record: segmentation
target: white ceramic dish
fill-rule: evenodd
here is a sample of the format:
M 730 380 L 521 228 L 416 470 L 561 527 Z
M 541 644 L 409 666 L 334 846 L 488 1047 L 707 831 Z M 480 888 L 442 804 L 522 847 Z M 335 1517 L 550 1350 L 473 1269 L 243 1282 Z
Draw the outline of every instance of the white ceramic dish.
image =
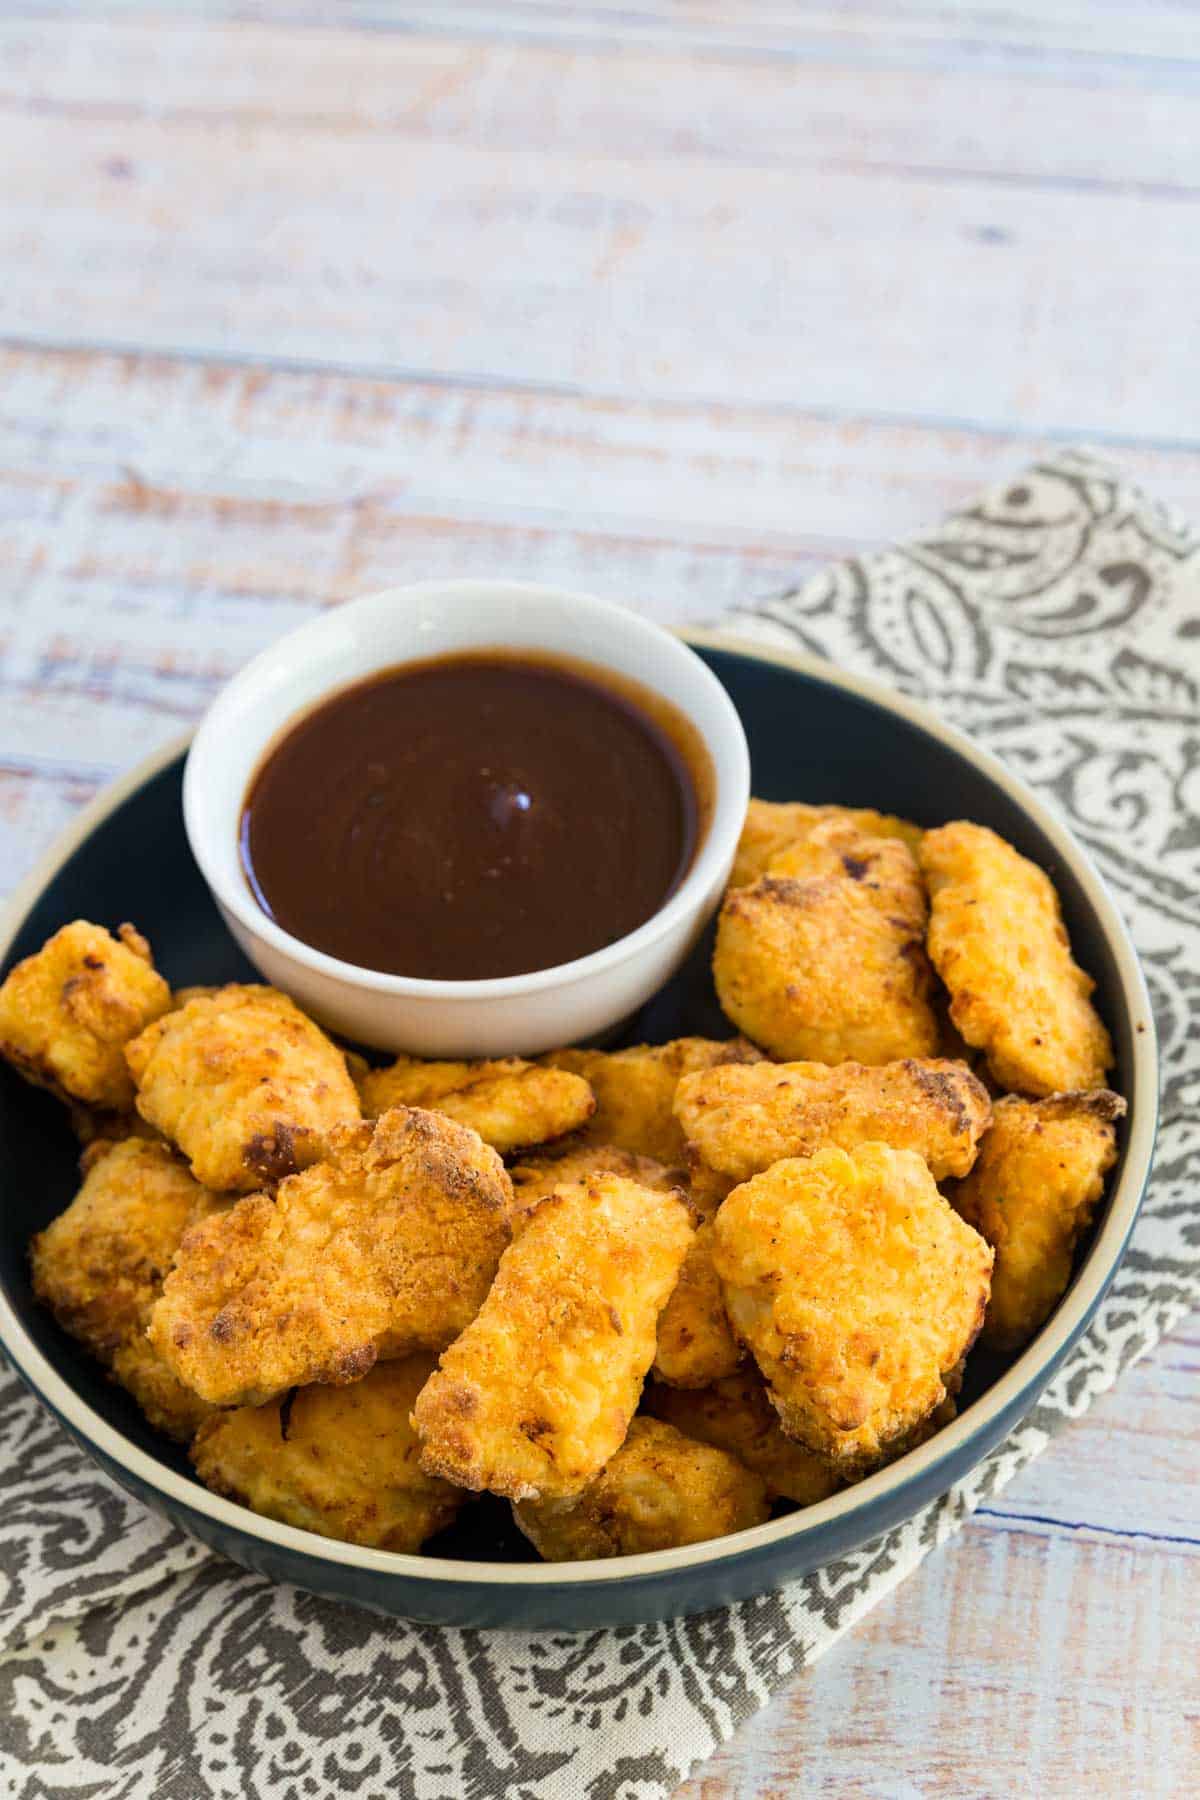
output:
M 330 1028 L 366 1045 L 427 1056 L 529 1054 L 603 1034 L 621 1023 L 671 978 L 711 915 L 727 880 L 749 795 L 749 757 L 742 723 L 721 684 L 682 639 L 607 601 L 545 587 L 490 581 L 453 581 L 386 590 L 338 608 L 286 636 L 245 667 L 220 694 L 196 732 L 184 779 L 184 817 L 191 849 L 233 936 L 267 981 L 281 987 Z M 331 694 L 380 670 L 440 655 L 491 648 L 539 651 L 572 657 L 641 684 L 668 700 L 697 730 L 712 758 L 715 786 L 710 824 L 684 882 L 651 919 L 620 941 L 570 963 L 519 976 L 462 981 L 418 979 L 361 968 L 314 949 L 284 930 L 261 910 L 248 887 L 238 854 L 238 827 L 247 787 L 265 752 L 286 726 Z

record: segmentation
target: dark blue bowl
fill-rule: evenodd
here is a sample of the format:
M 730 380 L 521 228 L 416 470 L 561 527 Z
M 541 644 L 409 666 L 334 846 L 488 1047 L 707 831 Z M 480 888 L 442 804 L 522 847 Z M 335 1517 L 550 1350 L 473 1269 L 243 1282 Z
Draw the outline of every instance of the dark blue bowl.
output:
M 1050 872 L 1057 885 L 1078 959 L 1097 978 L 1097 1000 L 1117 1046 L 1115 1083 L 1130 1100 L 1129 1122 L 1103 1214 L 1070 1290 L 1035 1342 L 1011 1365 L 976 1352 L 958 1419 L 917 1451 L 829 1501 L 713 1543 L 633 1558 L 554 1567 L 538 1564 L 497 1501 L 469 1506 L 432 1555 L 413 1557 L 345 1545 L 266 1520 L 203 1489 L 183 1453 L 149 1428 L 129 1399 L 33 1300 L 26 1253 L 27 1239 L 66 1206 L 77 1188 L 76 1147 L 57 1103 L 0 1069 L 0 1165 L 6 1224 L 0 1246 L 0 1340 L 25 1380 L 73 1436 L 116 1481 L 214 1548 L 256 1571 L 409 1618 L 467 1626 L 587 1628 L 682 1614 L 760 1593 L 864 1544 L 952 1486 L 1018 1422 L 1083 1332 L 1113 1276 L 1137 1213 L 1150 1166 L 1158 1088 L 1152 1016 L 1137 960 L 1115 907 L 1084 854 L 1039 801 L 996 761 L 914 704 L 818 663 L 696 638 L 697 648 L 729 691 L 743 719 L 752 754 L 754 791 L 764 797 L 869 804 L 931 825 L 963 816 L 990 825 Z M 254 977 L 217 913 L 186 843 L 179 805 L 184 747 L 177 744 L 99 798 L 13 899 L 0 944 L 5 966 L 35 950 L 61 923 L 81 915 L 111 925 L 130 917 L 149 935 L 161 970 L 174 986 Z M 661 1040 L 685 1032 L 726 1034 L 712 996 L 706 943 L 636 1021 L 631 1038 Z

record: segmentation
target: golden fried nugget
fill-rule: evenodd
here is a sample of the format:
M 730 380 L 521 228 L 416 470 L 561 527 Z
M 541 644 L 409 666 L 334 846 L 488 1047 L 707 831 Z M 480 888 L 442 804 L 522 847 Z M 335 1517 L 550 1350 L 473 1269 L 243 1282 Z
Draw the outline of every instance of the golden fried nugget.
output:
M 511 1166 L 509 1171 L 514 1191 L 514 1231 L 550 1193 L 603 1173 L 617 1174 L 646 1188 L 664 1192 L 677 1188 L 687 1189 L 687 1172 L 681 1168 L 668 1168 L 654 1159 L 637 1155 L 610 1145 L 572 1143 L 536 1157 L 527 1158 Z
M 154 969 L 148 943 L 131 924 L 120 925 L 116 939 L 100 926 L 79 919 L 59 929 L 38 952 L 13 967 L 0 989 L 0 1052 L 28 1081 L 51 1090 L 61 1098 L 116 1112 L 132 1110 L 133 1086 L 123 1055 L 124 1044 L 167 1010 L 171 1000 L 168 985 Z
M 815 826 L 811 832 L 776 854 L 767 865 L 766 875 L 777 878 L 804 880 L 824 876 L 847 876 L 868 890 L 887 896 L 898 895 L 901 909 L 908 907 L 914 878 L 920 879 L 914 852 L 899 838 L 869 834 L 847 819 L 828 819 Z
M 445 1347 L 465 1328 L 482 1303 L 509 1235 L 510 1183 L 497 1153 L 459 1124 L 433 1112 L 395 1107 L 374 1123 L 334 1128 L 326 1160 L 282 1182 L 275 1195 L 255 1194 L 188 1233 L 151 1321 L 150 1339 L 187 1385 L 216 1405 L 259 1405 L 293 1386 L 319 1382 L 341 1385 L 361 1378 L 377 1360 Z
M 1089 1227 L 1117 1152 L 1115 1122 L 1125 1114 L 1125 1102 L 1113 1092 L 1104 1089 L 1057 1095 L 1034 1102 L 1014 1097 L 999 1100 L 975 1168 L 950 1194 L 955 1209 L 995 1248 L 995 1263 L 982 1339 L 997 1349 L 1012 1350 L 1025 1344 L 1046 1320 L 1069 1285 L 1075 1247 Z
M 71 1205 L 31 1242 L 34 1293 L 52 1310 L 60 1325 L 85 1345 L 133 1395 L 153 1424 L 177 1437 L 188 1438 L 208 1409 L 182 1386 L 143 1335 L 186 1229 L 227 1205 L 223 1198 L 200 1187 L 166 1144 L 131 1137 L 119 1142 L 97 1140 L 84 1155 L 84 1181 Z
M 934 984 L 924 949 L 926 901 L 916 864 L 906 846 L 897 840 L 847 837 L 844 825 L 834 823 L 839 842 L 838 872 L 799 878 L 769 876 L 727 893 L 720 914 L 712 970 L 724 1013 L 750 1038 L 778 1058 L 836 1063 L 851 1059 L 870 1064 L 935 1054 L 938 1032 L 931 1001 Z M 814 839 L 830 831 L 829 823 L 815 828 Z
M 437 1359 L 425 1352 L 376 1366 L 364 1379 L 346 1387 L 309 1386 L 298 1389 L 290 1400 L 216 1413 L 200 1431 L 190 1453 L 198 1474 L 208 1487 L 269 1517 L 331 1538 L 398 1552 L 417 1552 L 426 1540 L 450 1524 L 465 1497 L 449 1484 L 422 1471 L 409 1414 Z
M 868 1140 L 921 1154 L 936 1180 L 966 1175 L 975 1160 L 979 1139 L 990 1121 L 991 1103 L 984 1087 L 964 1064 L 933 1059 L 909 1059 L 885 1064 L 795 1062 L 719 1068 L 683 1078 L 676 1093 L 676 1114 L 689 1141 L 688 1156 L 719 1175 L 743 1181 L 787 1157 L 807 1156 L 828 1142 L 849 1150 Z
M 947 1376 L 966 1353 L 983 1323 L 993 1257 L 988 1244 L 942 1199 L 924 1161 L 912 1152 L 867 1142 L 851 1152 L 828 1145 L 810 1157 L 784 1160 L 734 1190 L 717 1213 L 714 1257 L 732 1324 L 755 1356 L 785 1430 L 848 1474 L 876 1464 L 943 1401 Z
M 927 948 L 951 996 L 950 1018 L 968 1043 L 985 1051 L 993 1076 L 1002 1087 L 1037 1096 L 1101 1087 L 1114 1058 L 1110 1038 L 1089 998 L 1095 983 L 1074 962 L 1055 890 L 1048 876 L 988 828 L 960 821 L 925 834 L 920 857 L 932 897 Z
M 319 1159 L 331 1127 L 360 1119 L 359 1100 L 342 1052 L 283 994 L 267 986 L 231 984 L 168 1013 L 125 1047 L 126 1059 L 137 1086 L 137 1109 L 141 1116 L 171 1139 L 189 1160 L 196 1178 L 213 1189 L 252 1192 Z
M 901 840 L 915 853 L 922 836 L 921 828 L 903 819 L 867 808 L 849 808 L 832 805 L 812 805 L 801 802 L 774 803 L 751 797 L 729 884 L 733 887 L 749 885 L 768 872 L 769 865 L 775 857 L 806 839 L 816 828 L 831 820 L 850 824 L 875 837 L 893 837 Z
M 654 1374 L 666 1383 L 686 1388 L 700 1388 L 737 1371 L 743 1355 L 725 1311 L 721 1287 L 712 1259 L 714 1225 L 710 1219 L 698 1227 L 683 1264 L 678 1281 L 659 1319 Z
M 663 1550 L 727 1535 L 766 1521 L 770 1511 L 762 1479 L 720 1449 L 690 1439 L 670 1425 L 649 1417 L 634 1418 L 626 1439 L 597 1478 L 573 1499 L 517 1502 L 512 1509 L 516 1523 L 546 1562 L 577 1561 Z
M 693 1232 L 689 1210 L 681 1195 L 647 1189 L 618 1175 L 601 1174 L 575 1186 L 560 1188 L 541 1203 L 502 1258 L 494 1284 L 479 1314 L 447 1352 L 416 1403 L 414 1414 L 426 1469 L 471 1490 L 487 1489 L 509 1499 L 562 1499 L 578 1493 L 597 1476 L 622 1443 L 655 1351 L 657 1320 L 674 1287 Z
M 684 1141 L 672 1111 L 676 1085 L 684 1074 L 723 1063 L 761 1060 L 761 1053 L 742 1039 L 719 1041 L 690 1036 L 659 1045 L 640 1045 L 614 1052 L 567 1048 L 541 1057 L 543 1065 L 570 1070 L 590 1083 L 597 1106 L 586 1132 L 586 1142 L 614 1146 L 670 1166 L 683 1164 Z
M 648 1413 L 675 1426 L 689 1436 L 727 1451 L 763 1478 L 769 1495 L 807 1506 L 827 1497 L 843 1484 L 828 1462 L 785 1435 L 758 1368 L 750 1362 L 736 1373 L 700 1390 L 673 1388 L 656 1381 L 647 1384 L 642 1403 Z
M 403 1056 L 388 1067 L 367 1072 L 358 1083 L 364 1115 L 371 1118 L 399 1103 L 439 1111 L 476 1131 L 503 1155 L 557 1139 L 585 1124 L 595 1110 L 595 1101 L 586 1080 L 567 1071 L 542 1067 L 516 1057 L 472 1062 L 424 1061 Z

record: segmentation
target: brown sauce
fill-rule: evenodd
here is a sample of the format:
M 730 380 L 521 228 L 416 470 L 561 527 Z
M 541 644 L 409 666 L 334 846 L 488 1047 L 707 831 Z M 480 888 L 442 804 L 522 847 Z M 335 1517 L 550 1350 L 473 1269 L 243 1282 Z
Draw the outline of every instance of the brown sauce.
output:
M 433 979 L 472 979 L 520 974 L 569 962 L 626 936 L 658 911 L 686 874 L 706 824 L 713 780 L 707 754 L 689 722 L 657 696 L 588 665 L 494 651 L 404 665 L 342 690 L 288 728 L 261 763 L 244 800 L 240 840 L 243 868 L 258 903 L 281 927 L 316 949 L 365 968 Z

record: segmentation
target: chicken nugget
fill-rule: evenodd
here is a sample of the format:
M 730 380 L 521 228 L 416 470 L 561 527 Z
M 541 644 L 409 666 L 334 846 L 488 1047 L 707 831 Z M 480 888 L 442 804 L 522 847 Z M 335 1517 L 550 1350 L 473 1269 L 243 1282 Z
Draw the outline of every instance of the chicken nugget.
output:
M 881 1141 L 896 1149 L 912 1149 L 927 1162 L 935 1180 L 966 1175 L 974 1162 L 979 1141 L 991 1118 L 991 1103 L 984 1087 L 964 1064 L 934 1059 L 911 1059 L 883 1064 L 795 1062 L 719 1068 L 683 1078 L 676 1093 L 676 1115 L 689 1141 L 688 1155 L 716 1173 L 741 1182 L 787 1157 L 808 1156 L 828 1142 L 849 1150 L 866 1141 Z
M 471 1490 L 487 1489 L 508 1499 L 563 1499 L 578 1493 L 597 1476 L 622 1443 L 655 1351 L 657 1320 L 674 1287 L 693 1232 L 689 1210 L 681 1195 L 647 1189 L 618 1175 L 601 1174 L 545 1198 L 503 1256 L 493 1287 L 475 1319 L 446 1353 L 416 1402 L 414 1417 L 426 1470 Z
M 596 1108 L 589 1084 L 578 1075 L 515 1058 L 469 1062 L 432 1061 L 402 1057 L 388 1067 L 367 1072 L 358 1082 L 364 1115 L 371 1118 L 399 1103 L 440 1112 L 475 1130 L 503 1155 L 559 1138 L 585 1124 Z
M 419 1467 L 417 1439 L 410 1422 L 411 1407 L 437 1361 L 426 1352 L 403 1359 L 378 1365 L 362 1380 L 346 1387 L 308 1386 L 296 1390 L 289 1400 L 217 1413 L 201 1428 L 190 1453 L 198 1474 L 209 1488 L 271 1518 L 321 1535 L 375 1548 L 412 1553 L 452 1522 L 465 1496 Z
M 498 1155 L 464 1126 L 432 1112 L 396 1107 L 376 1121 L 332 1130 L 326 1160 L 286 1180 L 274 1194 L 251 1195 L 188 1233 L 151 1319 L 150 1339 L 184 1382 L 215 1405 L 260 1405 L 297 1384 L 343 1384 L 362 1378 L 377 1360 L 444 1348 L 464 1329 L 482 1303 L 508 1237 L 512 1187 Z
M 828 804 L 816 805 L 800 802 L 770 802 L 751 797 L 729 884 L 733 887 L 750 885 L 768 872 L 769 865 L 781 853 L 805 841 L 816 828 L 830 821 L 847 824 L 875 837 L 899 838 L 915 853 L 922 836 L 921 828 L 907 820 L 868 808 L 851 808 Z
M 657 1381 L 647 1384 L 642 1405 L 651 1415 L 676 1426 L 688 1436 L 727 1451 L 763 1479 L 770 1497 L 787 1499 L 805 1507 L 827 1497 L 843 1484 L 828 1462 L 785 1435 L 757 1366 L 748 1362 L 738 1372 L 701 1389 L 672 1388 Z
M 514 1193 L 514 1231 L 549 1194 L 562 1187 L 584 1182 L 591 1176 L 604 1173 L 617 1174 L 646 1188 L 662 1192 L 687 1188 L 687 1172 L 681 1168 L 668 1168 L 652 1158 L 639 1156 L 611 1145 L 596 1145 L 573 1142 L 536 1157 L 527 1158 L 509 1167 Z
M 714 1225 L 709 1219 L 698 1226 L 674 1289 L 659 1319 L 654 1373 L 662 1381 L 685 1388 L 700 1388 L 735 1372 L 742 1359 L 742 1349 L 732 1329 L 725 1310 L 721 1286 L 712 1259 Z
M 62 1099 L 121 1113 L 133 1109 L 133 1086 L 123 1053 L 124 1045 L 169 1008 L 169 986 L 155 970 L 147 940 L 130 924 L 121 925 L 115 938 L 101 926 L 79 919 L 59 929 L 36 953 L 14 966 L 0 988 L 0 1053 L 31 1083 L 50 1089 Z
M 721 1449 L 690 1439 L 670 1425 L 646 1416 L 633 1419 L 626 1439 L 597 1478 L 572 1499 L 517 1502 L 512 1509 L 516 1523 L 546 1562 L 576 1561 L 635 1554 L 678 1547 L 740 1531 L 765 1521 L 770 1513 L 763 1480 Z
M 724 1063 L 761 1060 L 761 1053 L 741 1038 L 723 1042 L 690 1036 L 659 1045 L 640 1045 L 613 1052 L 567 1048 L 541 1057 L 542 1065 L 570 1070 L 588 1082 L 596 1099 L 596 1110 L 586 1130 L 586 1143 L 612 1145 L 670 1166 L 683 1164 L 685 1141 L 672 1113 L 675 1089 L 683 1074 Z
M 1090 999 L 1095 983 L 1074 961 L 1055 889 L 1048 876 L 990 829 L 960 821 L 925 834 L 920 858 L 931 892 L 928 951 L 951 996 L 950 1017 L 968 1044 L 983 1050 L 1000 1087 L 1035 1096 L 1101 1087 L 1113 1060 L 1112 1042 Z
M 1104 1089 L 1051 1096 L 1034 1102 L 1012 1096 L 998 1101 L 975 1168 L 950 1194 L 955 1210 L 993 1246 L 996 1260 L 982 1339 L 999 1350 L 1013 1350 L 1025 1344 L 1048 1318 L 1069 1284 L 1075 1247 L 1089 1227 L 1117 1152 L 1115 1122 L 1125 1114 L 1125 1102 L 1115 1093 Z
M 213 1189 L 251 1192 L 294 1173 L 320 1158 L 330 1127 L 360 1119 L 359 1099 L 342 1053 L 285 995 L 267 986 L 234 984 L 192 999 L 158 1020 L 126 1046 L 125 1056 L 137 1086 L 137 1112 L 174 1142 L 189 1160 L 196 1178 Z
M 98 1140 L 84 1155 L 85 1180 L 71 1205 L 31 1241 L 34 1293 L 51 1309 L 60 1325 L 89 1349 L 131 1393 L 153 1424 L 179 1438 L 188 1439 L 209 1409 L 177 1380 L 143 1335 L 187 1228 L 226 1206 L 224 1199 L 200 1187 L 166 1143 L 131 1137 L 119 1142 Z
M 940 1195 L 925 1162 L 913 1152 L 867 1142 L 851 1152 L 828 1145 L 809 1158 L 786 1159 L 734 1190 L 717 1213 L 714 1258 L 732 1323 L 755 1357 L 786 1432 L 850 1475 L 877 1464 L 940 1404 L 947 1392 L 946 1376 L 964 1357 L 983 1323 L 993 1257 L 989 1246 Z
M 798 878 L 770 875 L 727 893 L 719 918 L 713 968 L 718 997 L 727 1016 L 752 1040 L 780 1059 L 876 1064 L 937 1053 L 938 1029 L 932 1005 L 933 981 L 923 943 L 927 912 L 924 890 L 912 854 L 902 842 L 853 835 L 841 822 L 825 823 L 812 833 L 820 859 L 822 834 L 836 833 L 838 871 Z

